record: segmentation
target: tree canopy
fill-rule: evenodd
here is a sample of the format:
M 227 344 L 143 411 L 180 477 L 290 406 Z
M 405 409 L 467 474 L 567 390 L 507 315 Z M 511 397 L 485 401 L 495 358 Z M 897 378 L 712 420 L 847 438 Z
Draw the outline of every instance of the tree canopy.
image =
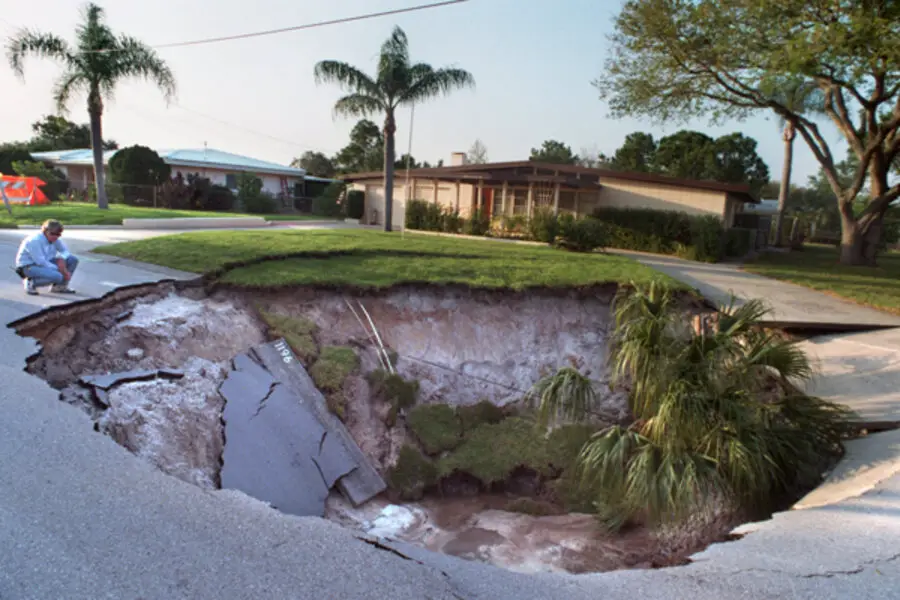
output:
M 488 154 L 487 149 L 480 139 L 477 138 L 467 153 L 466 158 L 468 164 L 483 164 L 488 162 Z
M 170 178 L 171 168 L 155 151 L 146 146 L 134 145 L 117 151 L 109 162 L 109 170 L 111 181 L 118 183 L 145 186 L 156 186 L 162 184 Z
M 324 154 L 316 151 L 306 151 L 301 157 L 293 160 L 291 165 L 304 169 L 308 175 L 317 177 L 328 178 L 332 178 L 336 173 L 336 168 L 333 160 Z
M 703 133 L 689 130 L 683 130 L 655 141 L 652 135 L 642 132 L 635 132 L 626 136 L 624 143 L 607 162 L 608 168 L 624 171 L 656 173 L 683 179 L 706 180 L 748 184 L 756 194 L 769 179 L 768 168 L 756 151 L 756 141 L 739 133 L 732 133 L 715 139 Z
M 900 183 L 888 181 L 888 173 L 900 151 L 900 1 L 868 0 L 627 0 L 616 19 L 605 75 L 594 82 L 615 116 L 647 116 L 662 122 L 701 116 L 720 121 L 768 110 L 792 125 L 817 158 L 837 199 L 842 223 L 842 261 L 849 264 L 874 263 L 883 217 L 890 203 L 900 196 Z M 822 93 L 819 108 L 837 129 L 860 162 L 849 186 L 839 181 L 833 148 L 814 118 L 783 101 L 783 88 L 789 80 L 813 83 Z M 852 207 L 868 176 L 872 197 L 859 213 Z
M 542 144 L 540 148 L 531 148 L 530 161 L 558 164 L 576 164 L 580 158 L 572 152 L 571 147 L 557 140 L 545 140 Z

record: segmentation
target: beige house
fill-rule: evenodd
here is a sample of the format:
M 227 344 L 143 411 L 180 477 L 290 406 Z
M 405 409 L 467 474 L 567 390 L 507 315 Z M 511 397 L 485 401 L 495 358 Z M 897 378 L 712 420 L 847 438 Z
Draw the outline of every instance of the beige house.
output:
M 404 169 L 395 171 L 393 224 L 395 228 L 403 227 L 406 203 L 412 199 L 428 201 L 459 211 L 461 216 L 468 218 L 476 208 L 490 213 L 492 217 L 519 215 L 530 217 L 537 207 L 550 207 L 557 213 L 589 214 L 598 207 L 646 208 L 684 212 L 697 215 L 712 214 L 721 218 L 726 227 L 732 227 L 735 217 L 745 203 L 758 203 L 746 185 L 728 184 L 710 181 L 690 181 L 643 173 L 630 173 L 583 167 L 526 161 L 477 164 L 465 164 L 465 153 L 453 153 L 451 166 L 409 170 L 409 179 Z M 384 222 L 384 197 L 383 174 L 379 172 L 350 174 L 342 178 L 355 188 L 366 192 L 366 221 L 380 224 Z

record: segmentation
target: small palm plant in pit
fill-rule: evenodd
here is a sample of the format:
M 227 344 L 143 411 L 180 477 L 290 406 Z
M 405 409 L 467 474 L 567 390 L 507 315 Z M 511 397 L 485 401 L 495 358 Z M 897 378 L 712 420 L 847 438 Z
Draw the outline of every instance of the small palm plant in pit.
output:
M 850 412 L 839 405 L 801 393 L 795 385 L 811 376 L 810 362 L 795 342 L 759 327 L 767 311 L 759 300 L 722 307 L 716 323 L 708 329 L 692 327 L 671 291 L 658 283 L 618 295 L 614 306 L 615 328 L 610 359 L 614 381 L 629 386 L 629 404 L 634 420 L 630 426 L 613 426 L 597 432 L 581 451 L 578 468 L 583 482 L 598 493 L 594 504 L 601 519 L 612 531 L 637 518 L 652 523 L 677 520 L 698 509 L 712 494 L 723 495 L 743 507 L 765 507 L 773 497 L 792 491 L 799 482 L 815 482 L 825 461 L 841 452 L 841 441 L 848 435 Z M 590 412 L 585 400 L 593 397 L 567 368 L 537 383 L 532 393 L 543 424 L 549 415 L 579 419 Z

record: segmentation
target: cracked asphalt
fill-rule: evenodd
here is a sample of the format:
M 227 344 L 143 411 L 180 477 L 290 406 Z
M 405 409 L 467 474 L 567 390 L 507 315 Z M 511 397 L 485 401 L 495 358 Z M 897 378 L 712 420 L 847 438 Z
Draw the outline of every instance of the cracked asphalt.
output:
M 237 598 L 458 599 L 693 599 L 883 599 L 900 597 L 900 476 L 888 477 L 860 496 L 824 506 L 781 513 L 769 521 L 743 526 L 741 540 L 711 546 L 685 567 L 574 576 L 524 575 L 425 551 L 405 544 L 363 539 L 323 519 L 290 517 L 237 492 L 207 492 L 165 475 L 105 437 L 93 432 L 86 413 L 59 402 L 55 390 L 23 371 L 26 357 L 35 351 L 35 345 L 4 328 L 0 332 L 0 411 L 0 597 L 4 600 L 57 598 L 226 599 Z M 113 289 L 99 282 L 137 283 L 181 274 L 96 257 L 81 264 L 75 283 L 90 296 Z M 0 314 L 5 324 L 58 301 L 47 296 L 25 298 L 17 277 L 10 269 L 0 269 Z M 66 231 L 74 251 L 84 254 L 107 233 Z M 10 265 L 21 233 L 0 233 L 0 259 Z

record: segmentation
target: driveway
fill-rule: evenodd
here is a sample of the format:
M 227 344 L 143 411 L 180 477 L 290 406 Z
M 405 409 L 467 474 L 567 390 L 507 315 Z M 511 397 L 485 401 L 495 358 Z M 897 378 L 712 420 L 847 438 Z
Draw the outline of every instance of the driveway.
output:
M 732 293 L 740 300 L 759 298 L 768 303 L 772 310 L 768 322 L 783 327 L 799 327 L 855 330 L 876 327 L 900 327 L 900 317 L 862 306 L 805 287 L 740 270 L 739 265 L 723 263 L 712 264 L 689 261 L 674 257 L 619 250 L 609 250 L 609 252 L 629 257 L 658 270 L 694 288 L 707 299 L 719 304 L 727 304 Z
M 636 570 L 578 576 L 524 575 L 396 544 L 378 547 L 323 519 L 290 517 L 236 492 L 207 492 L 164 474 L 104 436 L 94 433 L 89 418 L 79 409 L 59 402 L 56 391 L 23 371 L 26 358 L 35 346 L 4 327 L 0 332 L 0 378 L 0 457 L 0 599 L 58 598 L 229 599 L 233 598 L 464 599 L 683 599 L 706 600 L 831 598 L 876 599 L 894 597 L 900 586 L 900 475 L 880 478 L 864 492 L 817 507 L 778 514 L 771 521 L 742 527 L 745 537 L 735 542 L 718 544 L 695 556 L 692 565 L 662 570 Z M 148 266 L 87 260 L 79 278 L 88 294 L 105 289 L 99 282 L 154 280 L 166 275 Z M 0 269 L 0 318 L 6 323 L 40 307 L 26 300 L 11 271 Z M 93 234 L 66 232 L 74 247 L 88 248 Z M 16 246 L 6 238 L 0 244 L 0 262 L 10 263 Z

